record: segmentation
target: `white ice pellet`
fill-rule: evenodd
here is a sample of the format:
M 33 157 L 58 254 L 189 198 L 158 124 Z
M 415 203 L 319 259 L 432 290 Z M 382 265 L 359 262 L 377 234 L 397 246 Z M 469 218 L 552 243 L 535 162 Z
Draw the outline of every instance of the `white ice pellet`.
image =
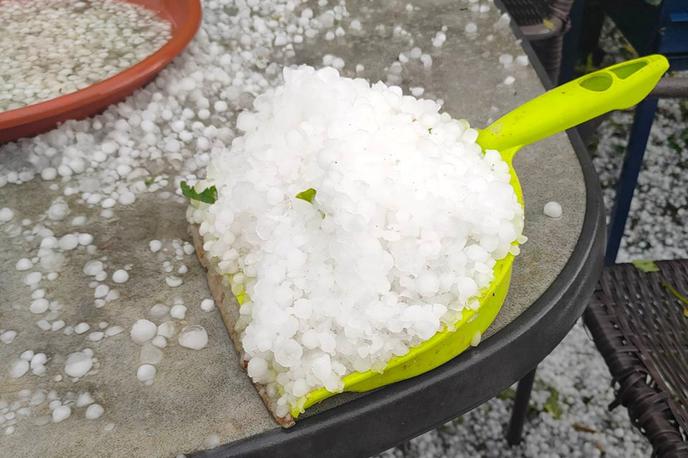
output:
M 130 337 L 135 343 L 142 344 L 153 338 L 156 334 L 158 327 L 152 322 L 148 320 L 144 319 L 138 319 L 132 326 L 130 333 Z
M 78 407 L 84 407 L 89 405 L 93 403 L 94 399 L 93 398 L 89 392 L 80 392 L 77 398 L 76 405 Z
M 478 346 L 481 340 L 481 336 L 482 338 L 480 331 L 476 331 L 471 338 L 470 345 L 474 347 Z
M 98 418 L 102 416 L 104 412 L 104 408 L 99 404 L 92 404 L 86 409 L 85 414 L 85 418 L 91 420 L 97 419 Z
M 151 341 L 152 345 L 159 348 L 165 348 L 167 345 L 167 341 L 165 337 L 161 335 L 156 335 Z
M 187 309 L 185 306 L 181 305 L 174 305 L 170 310 L 170 316 L 176 319 L 183 320 L 185 317 Z
M 77 378 L 84 377 L 92 367 L 93 366 L 92 353 L 88 348 L 81 351 L 70 353 L 67 358 L 64 369 L 65 373 L 71 377 Z
M 79 244 L 83 246 L 87 246 L 91 244 L 92 243 L 94 239 L 92 235 L 87 233 L 81 233 L 79 234 L 78 235 L 78 240 Z
M 41 280 L 43 276 L 40 272 L 31 272 L 24 277 L 24 283 L 29 286 L 35 285 L 39 283 Z
M 129 275 L 127 271 L 122 269 L 116 271 L 112 274 L 112 278 L 113 282 L 118 283 L 124 283 L 129 279 Z
M 135 202 L 136 198 L 135 194 L 127 191 L 121 194 L 118 199 L 118 202 L 123 205 L 129 205 Z
M 90 325 L 88 323 L 82 322 L 81 322 L 74 327 L 74 332 L 77 334 L 82 334 L 86 332 L 90 329 Z
M 150 251 L 154 253 L 159 251 L 162 247 L 162 245 L 161 241 L 157 240 L 153 240 L 149 242 L 149 247 Z
M 47 356 L 43 353 L 38 353 L 34 355 L 33 356 L 30 361 L 30 365 L 33 369 L 35 367 L 44 365 L 47 361 Z
M 184 242 L 182 249 L 185 255 L 192 255 L 195 251 L 193 245 L 187 242 Z
M 21 271 L 25 271 L 30 269 L 33 267 L 33 263 L 27 258 L 22 258 L 17 261 L 16 266 L 16 270 Z
M 27 350 L 23 352 L 22 352 L 20 356 L 20 359 L 30 362 L 34 355 L 34 352 L 31 350 Z
M 512 85 L 515 81 L 515 79 L 513 76 L 509 75 L 504 79 L 503 83 L 508 86 Z
M 438 31 L 432 40 L 432 45 L 435 47 L 442 47 L 442 46 L 446 40 L 446 34 L 442 31 Z
M 92 260 L 87 262 L 84 266 L 83 271 L 86 275 L 91 276 L 95 276 L 99 274 L 99 273 L 103 271 L 104 266 L 102 262 L 97 260 Z
M 476 24 L 472 22 L 469 22 L 465 27 L 464 29 L 466 33 L 472 34 L 477 32 L 478 28 Z
M 104 332 L 104 333 L 106 337 L 110 337 L 115 336 L 121 333 L 124 329 L 120 326 L 109 326 Z
M 563 212 L 562 207 L 558 202 L 554 201 L 550 201 L 545 204 L 543 211 L 545 215 L 551 218 L 560 218 Z
M 69 406 L 61 405 L 52 410 L 52 420 L 54 423 L 58 423 L 68 418 L 71 414 L 71 409 Z
M 37 314 L 41 314 L 47 311 L 49 307 L 49 301 L 43 298 L 42 298 L 34 300 L 31 304 L 30 309 L 31 313 Z
M 157 327 L 157 334 L 166 338 L 171 338 L 175 335 L 176 331 L 176 324 L 172 321 L 166 321 Z
M 519 65 L 523 66 L 527 66 L 529 62 L 528 56 L 526 55 L 520 55 L 515 58 L 515 62 Z
M 208 312 L 212 311 L 215 307 L 214 299 L 209 298 L 208 298 L 201 300 L 200 307 L 203 311 Z
M 138 380 L 145 383 L 148 382 L 152 382 L 155 377 L 156 373 L 156 367 L 150 364 L 143 364 L 138 367 L 137 372 L 137 376 Z
M 165 279 L 166 284 L 170 287 L 174 287 L 172 288 L 178 287 L 183 284 L 183 279 L 180 277 L 172 275 L 173 276 L 167 276 Z
M 104 335 L 104 333 L 100 331 L 95 331 L 97 332 L 93 332 L 88 335 L 88 338 L 90 341 L 97 342 L 103 339 Z
M 499 62 L 504 66 L 509 66 L 514 60 L 514 59 L 513 55 L 509 54 L 503 54 L 499 56 Z
M 187 326 L 182 329 L 179 335 L 178 342 L 182 347 L 199 350 L 205 347 L 208 342 L 208 336 L 205 328 L 199 325 L 190 325 L 192 326 Z
M 154 304 L 149 311 L 150 316 L 156 319 L 160 319 L 167 315 L 169 313 L 170 309 L 167 305 L 163 304 Z
M 41 171 L 41 178 L 46 181 L 54 180 L 55 179 L 57 175 L 57 171 L 55 168 L 51 167 L 47 167 Z
M 68 251 L 72 250 L 77 247 L 79 243 L 77 235 L 73 234 L 68 234 L 59 239 L 59 245 L 60 249 L 64 251 Z
M 11 344 L 14 340 L 17 334 L 17 332 L 13 330 L 7 330 L 1 333 L 0 334 L 0 341 L 5 344 Z
M 52 203 L 47 212 L 48 218 L 55 221 L 61 221 L 66 217 L 69 212 L 69 208 L 65 201 L 61 199 L 57 199 Z
M 18 378 L 23 376 L 29 370 L 30 366 L 28 361 L 22 359 L 18 359 L 12 363 L 9 374 L 11 378 Z
M 104 284 L 100 284 L 95 288 L 94 293 L 94 297 L 97 298 L 101 298 L 106 297 L 110 290 L 109 286 Z
M 0 210 L 0 223 L 5 223 L 11 221 L 14 217 L 14 211 L 9 208 L 5 207 L 1 209 Z
M 216 112 L 221 113 L 227 111 L 228 107 L 227 103 L 221 100 L 214 103 L 213 107 Z

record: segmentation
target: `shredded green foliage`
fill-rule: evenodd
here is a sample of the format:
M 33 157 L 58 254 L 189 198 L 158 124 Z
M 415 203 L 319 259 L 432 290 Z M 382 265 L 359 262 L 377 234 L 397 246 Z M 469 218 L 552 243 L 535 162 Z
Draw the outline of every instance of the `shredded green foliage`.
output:
M 205 189 L 199 193 L 193 187 L 188 185 L 187 181 L 182 181 L 180 185 L 183 195 L 188 198 L 194 200 L 200 201 L 205 203 L 212 204 L 217 200 L 217 188 L 214 186 Z
M 663 281 L 662 285 L 666 290 L 684 304 L 683 307 L 683 315 L 688 318 L 688 298 L 682 294 L 675 288 L 671 285 Z
M 557 390 L 553 388 L 549 388 L 550 394 L 544 405 L 544 410 L 552 415 L 552 417 L 559 420 L 562 414 L 562 410 L 559 401 L 559 394 Z
M 639 270 L 646 273 L 651 272 L 659 272 L 659 269 L 655 263 L 651 260 L 635 260 L 631 263 Z
M 312 204 L 317 192 L 314 188 L 310 188 L 308 189 L 298 193 L 295 197 L 297 198 L 305 201 Z
M 508 388 L 497 395 L 497 398 L 501 400 L 514 400 L 516 396 L 516 391 L 512 388 L 510 387 Z
M 144 184 L 148 187 L 152 185 L 155 181 L 155 178 L 151 176 L 149 176 L 144 180 Z

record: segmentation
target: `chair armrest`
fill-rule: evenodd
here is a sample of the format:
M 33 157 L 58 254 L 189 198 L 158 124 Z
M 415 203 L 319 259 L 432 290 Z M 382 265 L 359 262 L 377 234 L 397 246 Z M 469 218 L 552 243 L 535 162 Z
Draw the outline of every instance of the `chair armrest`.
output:
M 688 78 L 678 77 L 663 78 L 649 95 L 651 96 L 661 98 L 688 98 Z

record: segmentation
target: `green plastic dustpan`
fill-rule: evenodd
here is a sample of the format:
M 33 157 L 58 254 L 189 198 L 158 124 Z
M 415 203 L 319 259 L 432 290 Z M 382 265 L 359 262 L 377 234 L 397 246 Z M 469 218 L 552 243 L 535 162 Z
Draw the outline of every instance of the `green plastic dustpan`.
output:
M 669 67 L 667 59 L 661 55 L 651 55 L 618 64 L 587 75 L 555 88 L 527 102 L 480 131 L 477 142 L 484 149 L 498 150 L 510 168 L 511 182 L 519 202 L 523 205 L 522 190 L 512 163 L 513 158 L 520 148 L 575 126 L 613 110 L 630 108 L 648 95 Z M 343 391 L 364 392 L 424 373 L 450 360 L 468 348 L 474 337 L 479 337 L 492 323 L 505 300 L 509 287 L 514 256 L 510 254 L 495 264 L 493 282 L 480 293 L 478 309 L 464 309 L 461 319 L 450 329 L 444 329 L 428 340 L 414 347 L 405 355 L 391 359 L 382 372 L 369 371 L 352 373 L 343 377 Z M 295 419 L 307 408 L 336 394 L 322 387 L 310 392 L 290 406 L 290 414 Z M 243 291 L 233 291 L 240 303 L 248 299 Z

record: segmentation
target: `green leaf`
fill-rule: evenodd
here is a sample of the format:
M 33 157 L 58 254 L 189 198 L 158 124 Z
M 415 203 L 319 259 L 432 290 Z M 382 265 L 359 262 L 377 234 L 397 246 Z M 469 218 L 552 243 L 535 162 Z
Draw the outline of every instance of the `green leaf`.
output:
M 688 318 L 688 298 L 682 294 L 675 288 L 669 284 L 663 281 L 662 285 L 666 290 L 684 304 L 683 309 L 683 316 Z
M 146 186 L 147 187 L 151 186 L 155 181 L 155 178 L 151 176 L 148 176 L 144 181 L 144 183 Z
M 295 197 L 299 199 L 303 200 L 312 204 L 317 192 L 315 189 L 311 188 L 308 189 L 298 193 Z
M 217 188 L 214 186 L 205 189 L 199 193 L 193 187 L 188 185 L 186 181 L 182 181 L 180 185 L 183 195 L 191 200 L 195 200 L 210 204 L 213 204 L 217 199 Z
M 559 394 L 557 390 L 553 388 L 549 388 L 550 394 L 544 405 L 544 410 L 552 415 L 553 418 L 558 419 L 562 416 L 562 410 L 559 401 Z
M 512 388 L 510 387 L 508 388 L 497 395 L 497 398 L 501 400 L 514 400 L 516 396 L 516 391 Z
M 632 260 L 632 264 L 639 270 L 646 273 L 651 272 L 659 272 L 659 269 L 655 263 L 651 260 Z

